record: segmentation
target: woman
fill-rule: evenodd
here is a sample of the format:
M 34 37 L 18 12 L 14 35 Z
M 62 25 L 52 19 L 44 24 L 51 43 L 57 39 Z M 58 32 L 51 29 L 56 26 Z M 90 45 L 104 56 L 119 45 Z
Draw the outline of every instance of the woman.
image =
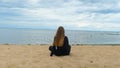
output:
M 70 47 L 69 42 L 67 36 L 65 36 L 65 32 L 63 27 L 61 26 L 60 26 L 57 31 L 55 36 L 54 37 L 53 46 L 50 46 L 49 49 L 51 52 L 50 56 L 54 55 L 52 54 L 59 56 L 65 55 L 69 55 L 70 54 L 71 46 Z

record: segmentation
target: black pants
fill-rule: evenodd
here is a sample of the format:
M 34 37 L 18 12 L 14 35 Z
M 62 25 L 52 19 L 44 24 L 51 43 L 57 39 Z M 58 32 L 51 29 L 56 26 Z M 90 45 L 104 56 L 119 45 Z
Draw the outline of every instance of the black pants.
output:
M 69 55 L 71 50 L 71 46 L 70 45 L 66 47 L 57 47 L 56 49 L 56 46 L 50 46 L 49 49 L 51 52 L 50 56 L 54 55 L 53 54 L 57 56 Z

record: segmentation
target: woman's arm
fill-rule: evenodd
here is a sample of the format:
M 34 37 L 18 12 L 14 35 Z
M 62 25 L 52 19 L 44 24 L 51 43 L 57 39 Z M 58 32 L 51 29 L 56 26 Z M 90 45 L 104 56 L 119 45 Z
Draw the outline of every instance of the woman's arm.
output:
M 68 46 L 69 45 L 69 41 L 67 36 L 65 36 L 64 42 L 64 46 Z

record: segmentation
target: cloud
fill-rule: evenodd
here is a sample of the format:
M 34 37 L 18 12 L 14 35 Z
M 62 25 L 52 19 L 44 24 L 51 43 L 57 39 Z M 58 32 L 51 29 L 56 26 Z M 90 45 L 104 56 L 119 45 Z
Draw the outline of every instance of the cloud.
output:
M 9 24 L 7 23 L 12 23 L 12 25 L 8 24 L 11 26 L 16 24 L 17 25 L 22 25 L 18 27 L 20 27 L 24 26 L 32 28 L 33 27 L 39 28 L 40 27 L 45 27 L 47 26 L 49 28 L 58 27 L 56 26 L 62 25 L 66 27 L 67 27 L 68 30 L 71 26 L 72 28 L 73 29 L 78 29 L 76 30 L 85 29 L 90 29 L 94 30 L 96 29 L 100 30 L 102 29 L 109 30 L 114 29 L 114 28 L 119 30 L 120 23 L 119 25 L 120 19 L 120 1 L 118 0 L 105 0 L 107 1 L 101 0 L 70 0 L 72 1 L 66 0 L 11 0 L 1 0 L 0 3 L 0 17 L 1 17 L 0 21 L 5 22 L 3 23 Z M 20 24 L 22 23 L 23 25 Z M 0 23 L 1 25 L 1 22 Z

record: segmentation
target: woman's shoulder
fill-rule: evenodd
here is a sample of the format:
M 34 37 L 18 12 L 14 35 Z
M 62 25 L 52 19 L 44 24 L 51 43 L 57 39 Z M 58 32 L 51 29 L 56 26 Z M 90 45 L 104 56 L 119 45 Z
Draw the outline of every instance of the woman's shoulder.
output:
M 67 35 L 66 37 L 65 35 L 65 39 L 68 39 Z
M 67 36 L 64 37 L 67 38 Z

